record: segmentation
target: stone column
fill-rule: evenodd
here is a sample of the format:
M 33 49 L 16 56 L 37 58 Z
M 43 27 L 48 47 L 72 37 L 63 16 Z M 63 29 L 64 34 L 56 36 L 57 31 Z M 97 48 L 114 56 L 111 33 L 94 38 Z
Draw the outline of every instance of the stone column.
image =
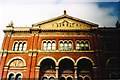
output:
M 75 65 L 74 70 L 74 80 L 77 80 L 77 67 Z
M 55 67 L 56 71 L 56 80 L 58 80 L 58 73 L 59 67 L 57 66 Z
M 94 76 L 93 78 L 95 79 L 93 80 L 97 80 L 98 76 L 97 69 L 98 68 L 94 66 L 93 68 Z

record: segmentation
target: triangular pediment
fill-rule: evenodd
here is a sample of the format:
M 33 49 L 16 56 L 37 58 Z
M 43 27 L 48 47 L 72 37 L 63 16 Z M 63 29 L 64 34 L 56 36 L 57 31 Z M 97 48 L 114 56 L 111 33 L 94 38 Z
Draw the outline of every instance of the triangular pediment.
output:
M 82 20 L 78 18 L 73 17 L 66 14 L 64 14 L 64 15 L 53 18 L 45 21 L 39 22 L 35 24 L 33 24 L 33 27 L 38 27 L 43 30 L 71 30 L 72 29 L 77 30 L 75 29 L 79 30 L 80 28 L 80 30 L 85 29 L 83 30 L 87 29 L 91 29 L 93 27 L 98 27 L 98 25 L 84 20 Z

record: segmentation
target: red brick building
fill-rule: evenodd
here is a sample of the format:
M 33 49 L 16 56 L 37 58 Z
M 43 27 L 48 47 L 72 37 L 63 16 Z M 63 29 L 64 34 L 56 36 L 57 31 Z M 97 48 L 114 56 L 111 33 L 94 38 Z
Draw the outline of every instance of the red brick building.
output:
M 22 78 L 23 79 L 29 79 L 48 80 L 85 80 L 112 79 L 116 79 L 120 78 L 120 65 L 118 64 L 120 60 L 119 58 L 120 50 L 119 52 L 120 46 L 118 45 L 120 41 L 119 35 L 120 33 L 119 23 L 117 23 L 117 27 L 115 28 L 102 28 L 98 27 L 99 25 L 86 21 L 67 15 L 65 11 L 64 10 L 64 14 L 60 16 L 41 22 L 32 25 L 32 27 L 14 27 L 12 23 L 7 26 L 5 30 L 3 30 L 5 34 L 2 46 L 2 50 L 0 53 L 1 62 L 0 63 L 0 79 L 4 79 L 8 78 L 10 80 L 14 80 L 14 79 L 18 80 Z

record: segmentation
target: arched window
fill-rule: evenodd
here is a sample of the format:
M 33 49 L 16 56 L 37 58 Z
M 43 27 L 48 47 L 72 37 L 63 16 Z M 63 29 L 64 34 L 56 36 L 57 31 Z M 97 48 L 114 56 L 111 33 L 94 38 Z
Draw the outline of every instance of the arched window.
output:
M 83 80 L 83 78 L 82 77 L 78 77 L 78 79 L 76 80 Z
M 13 51 L 17 51 L 18 49 L 18 42 L 15 42 L 14 44 Z
M 65 78 L 63 77 L 61 77 L 60 80 L 65 80 Z
M 21 74 L 17 74 L 16 77 L 16 79 L 14 80 L 22 80 Z
M 68 50 L 70 50 L 71 52 L 72 48 L 72 43 L 73 42 L 69 41 L 68 46 Z
M 22 50 L 25 51 L 27 47 L 27 46 L 26 42 L 23 42 Z
M 65 49 L 63 47 L 63 42 L 61 40 L 60 45 L 60 50 L 61 50 Z
M 48 48 L 46 49 L 51 50 L 51 42 L 49 40 L 48 44 Z
M 48 78 L 47 77 L 43 77 L 42 80 L 48 80 Z
M 19 51 L 23 50 L 22 49 L 22 45 L 23 46 L 22 42 L 19 42 Z
M 64 50 L 68 50 L 68 45 L 66 40 L 64 43 Z
M 89 50 L 89 42 L 87 41 L 85 41 L 84 47 L 85 45 L 85 50 Z
M 89 77 L 85 77 L 84 80 L 90 80 L 90 78 Z
M 81 50 L 84 50 L 84 42 L 82 40 L 80 44 Z
M 48 80 L 55 80 L 55 78 L 54 77 L 50 77 L 50 79 Z
M 12 72 L 9 76 L 8 80 L 14 80 L 14 74 Z
M 52 50 L 56 50 L 56 45 L 54 41 L 52 43 Z
M 76 50 L 80 51 L 80 44 L 78 40 L 76 43 Z
M 46 51 L 47 49 L 47 44 L 45 40 L 43 43 L 43 50 Z
M 72 78 L 70 77 L 68 77 L 67 80 L 72 80 Z

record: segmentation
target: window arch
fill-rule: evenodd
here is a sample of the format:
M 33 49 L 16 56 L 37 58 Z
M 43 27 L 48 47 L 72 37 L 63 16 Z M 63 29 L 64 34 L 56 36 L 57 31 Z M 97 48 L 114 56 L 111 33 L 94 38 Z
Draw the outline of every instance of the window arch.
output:
M 77 80 L 83 80 L 83 78 L 82 77 L 78 77 Z
M 84 80 L 90 80 L 90 77 L 85 77 Z
M 67 80 L 74 80 L 70 77 L 68 77 Z
M 66 40 L 64 43 L 64 50 L 68 50 L 68 44 Z
M 22 77 L 20 73 L 18 75 L 17 73 L 15 80 L 22 80 Z
M 70 40 L 63 40 L 59 41 L 59 50 L 64 51 L 71 51 L 72 50 L 73 42 Z
M 52 43 L 52 50 L 56 50 L 56 45 L 54 40 Z
M 9 80 L 14 80 L 14 74 L 12 73 L 10 73 L 8 79 Z
M 50 50 L 51 50 L 51 45 L 52 45 L 50 41 L 48 41 L 48 42 L 47 46 L 48 45 L 47 49 Z
M 25 51 L 27 47 L 27 43 L 25 42 L 23 42 L 22 50 Z
M 18 42 L 15 42 L 14 45 L 13 50 L 16 51 L 18 50 Z
M 77 40 L 76 43 L 76 49 L 77 51 L 84 50 L 89 50 L 90 48 L 90 44 L 88 40 Z
M 58 48 L 62 51 L 64 49 L 63 44 L 62 40 L 61 42 L 60 40 L 60 48 Z
M 84 46 L 85 46 L 85 50 L 89 50 L 89 46 L 90 46 L 88 41 L 85 41 Z
M 82 40 L 80 43 L 81 50 L 84 50 L 84 42 Z
M 52 40 L 43 40 L 42 45 L 42 50 L 47 51 L 53 50 L 52 51 L 56 50 L 56 42 Z
M 13 51 L 23 51 L 24 50 L 25 51 L 27 47 L 27 45 L 26 41 L 15 41 L 13 45 Z
M 78 40 L 76 43 L 76 50 L 80 51 L 80 42 Z
M 49 80 L 55 80 L 55 78 L 54 77 L 50 77 Z
M 21 51 L 23 46 L 22 42 L 19 42 L 18 48 L 20 52 Z
M 48 78 L 47 77 L 43 77 L 42 80 L 48 80 Z
M 65 78 L 63 77 L 61 77 L 60 80 L 65 80 Z

